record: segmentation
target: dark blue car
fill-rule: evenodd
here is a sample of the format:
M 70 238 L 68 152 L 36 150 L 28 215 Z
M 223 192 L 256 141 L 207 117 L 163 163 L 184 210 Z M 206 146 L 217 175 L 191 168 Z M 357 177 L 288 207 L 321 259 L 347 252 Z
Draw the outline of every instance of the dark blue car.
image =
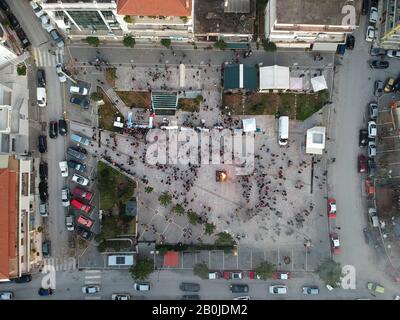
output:
M 39 295 L 41 296 L 45 296 L 52 295 L 53 293 L 53 289 L 49 288 L 48 289 L 40 288 L 38 292 Z
M 89 99 L 82 97 L 74 95 L 75 96 L 71 96 L 70 101 L 72 103 L 78 105 L 83 108 L 88 109 L 89 107 L 90 102 Z

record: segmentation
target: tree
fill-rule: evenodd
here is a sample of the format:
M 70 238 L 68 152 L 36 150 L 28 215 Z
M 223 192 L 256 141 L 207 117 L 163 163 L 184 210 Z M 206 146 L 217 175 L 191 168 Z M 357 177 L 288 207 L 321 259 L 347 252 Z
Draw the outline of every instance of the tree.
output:
M 150 274 L 154 271 L 154 264 L 153 260 L 148 259 L 144 257 L 138 257 L 136 261 L 136 264 L 129 269 L 131 275 L 134 280 L 142 281 L 147 279 Z
M 92 92 L 90 95 L 90 99 L 94 101 L 98 101 L 102 100 L 102 95 L 99 93 L 95 91 L 96 92 Z
M 214 46 L 215 48 L 223 50 L 227 48 L 227 44 L 226 43 L 223 39 L 219 39 L 218 41 L 214 43 Z
M 203 101 L 204 99 L 202 95 L 197 95 L 195 99 L 198 103 L 204 102 Z
M 323 260 L 319 266 L 317 268 L 315 272 L 318 273 L 319 276 L 321 280 L 333 287 L 339 287 L 341 283 L 341 277 L 343 276 L 342 271 L 342 269 L 340 263 L 336 262 L 329 258 Z
M 201 221 L 200 217 L 197 215 L 198 214 L 192 211 L 188 211 L 187 214 L 189 221 L 192 225 L 196 225 L 202 222 Z
M 233 245 L 233 240 L 232 236 L 228 233 L 224 232 L 221 232 L 217 234 L 217 239 L 215 242 L 216 245 L 220 245 L 225 246 Z
M 210 223 L 206 223 L 205 226 L 205 234 L 210 235 L 212 235 L 214 232 L 216 228 L 216 226 L 214 224 Z
M 145 187 L 145 191 L 146 193 L 150 193 L 153 192 L 154 188 L 150 186 L 146 186 L 148 187 Z
M 272 274 L 276 269 L 275 266 L 267 261 L 264 261 L 259 264 L 259 265 L 255 270 L 258 276 L 259 275 L 262 280 L 266 280 L 269 278 L 271 278 Z
M 173 208 L 172 210 L 178 215 L 183 215 L 185 211 L 184 207 L 182 205 L 178 204 L 176 204 Z
M 17 67 L 17 74 L 20 76 L 25 76 L 26 74 L 26 68 L 25 64 L 19 64 Z
M 98 47 L 100 43 L 100 41 L 98 37 L 88 36 L 86 39 L 86 40 L 88 44 L 93 46 Z
M 170 48 L 171 44 L 171 40 L 169 39 L 162 39 L 161 42 L 161 44 L 167 48 Z
M 124 46 L 132 48 L 135 46 L 135 39 L 131 36 L 125 36 L 123 40 L 123 42 Z
M 266 52 L 275 52 L 277 49 L 276 44 L 273 42 L 269 41 L 269 39 L 265 40 L 263 40 L 263 47 Z
M 194 266 L 193 270 L 193 274 L 203 279 L 208 279 L 209 269 L 205 262 L 201 263 L 199 263 Z
M 134 20 L 131 16 L 127 15 L 125 16 L 124 16 L 123 20 L 127 23 L 134 23 Z
M 159 200 L 160 204 L 164 207 L 166 207 L 172 202 L 172 198 L 170 194 L 168 192 L 164 192 L 164 193 L 160 195 Z
M 188 17 L 186 16 L 181 16 L 180 19 L 181 19 L 183 23 L 187 23 L 188 21 Z

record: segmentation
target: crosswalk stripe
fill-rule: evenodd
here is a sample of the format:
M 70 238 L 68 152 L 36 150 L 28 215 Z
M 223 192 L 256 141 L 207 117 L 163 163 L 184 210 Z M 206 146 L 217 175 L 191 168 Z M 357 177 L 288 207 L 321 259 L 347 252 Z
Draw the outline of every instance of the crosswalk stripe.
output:
M 85 280 L 85 284 L 99 284 L 99 283 L 98 279 L 97 281 Z
M 85 273 L 99 273 L 102 271 L 100 270 L 85 270 Z
M 63 49 L 59 48 L 55 49 L 53 54 L 47 51 L 43 51 L 38 48 L 33 48 L 33 55 L 36 62 L 37 66 L 48 67 L 52 67 L 56 66 L 56 64 L 65 62 L 64 61 L 64 53 Z
M 101 278 L 101 275 L 96 275 L 98 276 L 94 275 L 96 276 L 85 276 L 85 279 L 92 279 Z

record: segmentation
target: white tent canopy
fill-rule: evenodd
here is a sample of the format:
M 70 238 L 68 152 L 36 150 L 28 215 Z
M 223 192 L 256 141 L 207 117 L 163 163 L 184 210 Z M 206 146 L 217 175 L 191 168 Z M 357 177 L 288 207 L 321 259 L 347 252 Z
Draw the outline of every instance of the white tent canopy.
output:
M 317 77 L 311 78 L 311 82 L 313 89 L 314 92 L 317 92 L 323 90 L 328 89 L 325 78 L 323 75 Z
M 286 90 L 290 88 L 290 79 L 289 81 L 290 76 L 289 67 L 285 67 L 276 65 L 272 66 L 266 66 L 260 68 L 260 74 L 259 85 L 260 91 L 267 90 Z
M 252 132 L 256 131 L 256 119 L 254 118 L 251 118 L 247 119 L 243 119 L 243 131 L 246 132 Z
M 314 127 L 307 130 L 306 141 L 306 153 L 311 154 L 319 154 L 319 155 L 323 154 L 323 151 L 325 147 L 325 142 L 326 128 L 324 127 Z

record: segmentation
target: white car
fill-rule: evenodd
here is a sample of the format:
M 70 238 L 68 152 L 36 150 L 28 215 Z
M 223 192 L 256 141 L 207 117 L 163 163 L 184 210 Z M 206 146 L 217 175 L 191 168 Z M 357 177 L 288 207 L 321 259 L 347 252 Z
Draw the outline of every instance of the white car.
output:
M 44 13 L 44 11 L 43 11 L 41 6 L 34 1 L 30 1 L 30 6 L 31 4 L 32 9 L 37 17 L 40 18 Z
M 400 50 L 388 50 L 387 52 L 387 56 L 393 58 L 400 58 Z
M 62 191 L 61 195 L 62 203 L 63 206 L 66 207 L 70 206 L 70 193 L 68 188 L 63 188 Z
M 68 165 L 67 161 L 63 161 L 59 162 L 59 165 L 61 172 L 62 177 L 68 177 Z
M 13 292 L 7 291 L 9 292 L 3 291 L 5 292 L 0 292 L 0 300 L 11 300 L 15 297 L 14 296 Z
M 377 134 L 377 126 L 375 121 L 369 121 L 368 124 L 368 138 L 369 138 L 373 139 L 376 138 Z
M 112 294 L 111 299 L 112 300 L 131 300 L 131 298 L 129 294 L 127 293 L 114 293 L 116 294 Z
M 46 30 L 49 33 L 56 28 L 51 24 L 51 22 L 49 16 L 47 14 L 43 14 L 40 18 L 42 26 L 42 28 Z
M 273 294 L 277 294 L 279 295 L 283 294 L 287 294 L 287 286 L 281 285 L 273 285 L 269 286 L 269 293 Z
M 368 157 L 372 158 L 376 156 L 376 145 L 374 141 L 369 141 L 368 146 Z
M 375 28 L 372 26 L 368 26 L 366 34 L 366 41 L 368 42 L 372 42 L 374 40 L 375 36 Z
M 88 286 L 83 286 L 82 289 L 82 293 L 91 294 L 96 294 L 94 293 L 100 292 L 100 286 L 98 285 L 92 285 Z
M 67 216 L 66 217 L 66 227 L 68 231 L 74 231 L 74 217 L 70 215 L 69 215 Z
M 378 11 L 376 7 L 371 7 L 370 12 L 369 22 L 372 23 L 376 23 L 378 19 Z
M 72 94 L 87 95 L 88 93 L 88 89 L 84 87 L 76 86 L 71 86 L 70 89 L 70 93 Z
M 62 68 L 62 64 L 58 63 L 56 66 L 56 72 L 60 82 L 66 82 L 66 78 L 65 73 L 64 73 Z
M 88 179 L 82 176 L 75 173 L 72 178 L 72 181 L 77 183 L 83 186 L 84 186 L 88 185 L 89 181 Z

